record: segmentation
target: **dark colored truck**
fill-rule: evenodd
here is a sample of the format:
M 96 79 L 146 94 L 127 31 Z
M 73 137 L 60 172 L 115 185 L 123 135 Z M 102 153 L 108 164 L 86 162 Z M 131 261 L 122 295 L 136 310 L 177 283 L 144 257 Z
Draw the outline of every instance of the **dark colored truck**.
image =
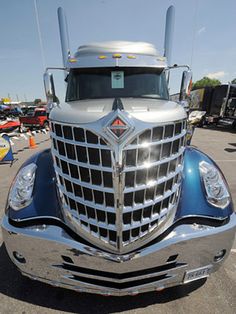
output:
M 34 128 L 47 128 L 49 124 L 48 119 L 47 113 L 45 108 L 36 108 L 31 111 L 25 116 L 19 117 L 21 126 L 25 127 Z
M 199 124 L 202 126 L 206 124 L 213 124 L 221 126 L 226 126 L 232 128 L 236 128 L 236 85 L 230 83 L 211 87 L 207 87 L 200 89 L 195 90 L 191 92 L 190 112 L 200 111 L 205 113 L 202 118 Z

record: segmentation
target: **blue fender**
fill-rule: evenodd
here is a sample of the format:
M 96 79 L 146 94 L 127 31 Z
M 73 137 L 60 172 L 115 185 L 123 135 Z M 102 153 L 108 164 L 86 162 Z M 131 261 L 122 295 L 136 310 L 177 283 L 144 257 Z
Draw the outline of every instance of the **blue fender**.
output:
M 206 161 L 217 166 L 207 155 L 192 147 L 187 147 L 184 156 L 184 163 L 183 178 L 180 195 L 180 199 L 175 217 L 175 221 L 187 217 L 202 217 L 218 219 L 226 219 L 233 211 L 233 207 L 232 200 L 227 207 L 223 209 L 212 206 L 206 200 L 204 188 L 201 181 L 199 170 L 199 163 L 202 161 Z M 61 206 L 56 187 L 56 178 L 53 164 L 53 160 L 50 148 L 36 154 L 26 161 L 22 166 L 23 167 L 32 162 L 36 163 L 37 167 L 35 183 L 33 194 L 33 202 L 22 210 L 16 211 L 10 208 L 7 208 L 9 218 L 15 221 L 19 221 L 36 218 L 39 219 L 45 217 L 49 217 L 58 220 L 62 220 Z
M 25 162 L 22 166 L 23 167 L 30 163 L 34 162 L 37 166 L 34 189 L 33 192 L 33 200 L 31 204 L 22 210 L 16 211 L 10 208 L 8 210 L 8 214 L 10 219 L 15 220 L 22 220 L 32 218 L 48 217 L 57 218 L 57 219 L 61 217 L 60 203 L 56 187 L 56 180 L 55 173 L 53 165 L 53 161 L 50 148 L 34 155 Z
M 212 205 L 207 202 L 205 193 L 203 185 L 201 179 L 199 169 L 199 164 L 202 160 L 212 164 L 220 170 L 213 160 L 208 156 L 194 147 L 187 147 L 185 151 L 184 160 L 184 165 L 183 178 L 181 190 L 180 199 L 175 219 L 177 220 L 184 217 L 195 216 L 205 217 L 219 219 L 223 219 L 229 216 L 233 211 L 233 206 L 232 199 L 228 206 L 223 209 L 216 207 Z

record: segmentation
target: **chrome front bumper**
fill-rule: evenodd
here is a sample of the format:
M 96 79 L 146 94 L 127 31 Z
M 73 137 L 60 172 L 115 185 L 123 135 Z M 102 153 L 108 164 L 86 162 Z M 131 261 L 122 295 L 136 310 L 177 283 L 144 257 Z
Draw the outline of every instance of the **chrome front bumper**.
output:
M 217 270 L 230 252 L 234 239 L 236 228 L 236 214 L 232 214 L 227 224 L 219 227 L 212 227 L 204 225 L 194 224 L 182 224 L 177 226 L 165 237 L 161 240 L 132 253 L 124 255 L 117 255 L 104 252 L 74 240 L 59 226 L 45 225 L 23 228 L 14 227 L 9 223 L 7 215 L 3 218 L 2 225 L 3 237 L 9 256 L 23 274 L 33 279 L 42 281 L 53 285 L 83 292 L 96 293 L 106 295 L 132 295 L 142 292 L 157 290 L 185 283 L 185 273 L 208 265 L 211 269 L 211 273 Z M 217 253 L 224 249 L 226 253 L 221 260 L 216 260 Z

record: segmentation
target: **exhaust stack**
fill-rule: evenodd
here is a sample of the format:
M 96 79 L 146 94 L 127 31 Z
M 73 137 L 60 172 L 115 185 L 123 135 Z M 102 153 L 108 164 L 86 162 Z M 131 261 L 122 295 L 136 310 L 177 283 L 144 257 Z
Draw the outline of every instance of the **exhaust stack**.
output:
M 58 20 L 60 33 L 61 47 L 62 51 L 62 55 L 63 63 L 64 67 L 66 67 L 68 58 L 70 57 L 69 38 L 68 33 L 68 29 L 67 22 L 64 10 L 60 7 L 59 7 L 57 11 L 58 15 Z
M 174 6 L 170 6 L 167 11 L 166 16 L 165 32 L 164 51 L 164 55 L 167 59 L 168 66 L 169 65 L 171 65 L 171 58 L 173 39 L 174 28 L 175 14 L 175 10 Z

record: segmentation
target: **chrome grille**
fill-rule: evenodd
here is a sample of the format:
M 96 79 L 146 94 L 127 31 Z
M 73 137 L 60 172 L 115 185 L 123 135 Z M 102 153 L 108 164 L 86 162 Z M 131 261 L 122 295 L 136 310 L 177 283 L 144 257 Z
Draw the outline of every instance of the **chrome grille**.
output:
M 185 134 L 185 121 L 175 123 L 156 127 L 143 131 L 132 140 L 130 144 L 126 146 L 123 152 L 124 168 L 124 190 L 123 225 L 124 223 L 122 238 L 125 246 L 126 245 L 138 239 L 151 231 L 160 225 L 167 217 L 173 209 L 176 204 L 182 166 Z
M 116 149 L 119 144 L 114 145 L 101 130 L 97 132 L 80 127 L 53 122 L 51 124 L 51 133 L 53 144 L 52 150 L 54 157 L 59 190 L 64 202 L 64 211 L 65 215 L 75 229 L 96 242 L 102 243 L 106 246 L 119 251 L 140 239 L 148 238 L 163 226 L 167 220 L 174 212 L 176 208 L 182 168 L 186 125 L 185 120 L 145 129 L 126 141 L 120 150 Z

